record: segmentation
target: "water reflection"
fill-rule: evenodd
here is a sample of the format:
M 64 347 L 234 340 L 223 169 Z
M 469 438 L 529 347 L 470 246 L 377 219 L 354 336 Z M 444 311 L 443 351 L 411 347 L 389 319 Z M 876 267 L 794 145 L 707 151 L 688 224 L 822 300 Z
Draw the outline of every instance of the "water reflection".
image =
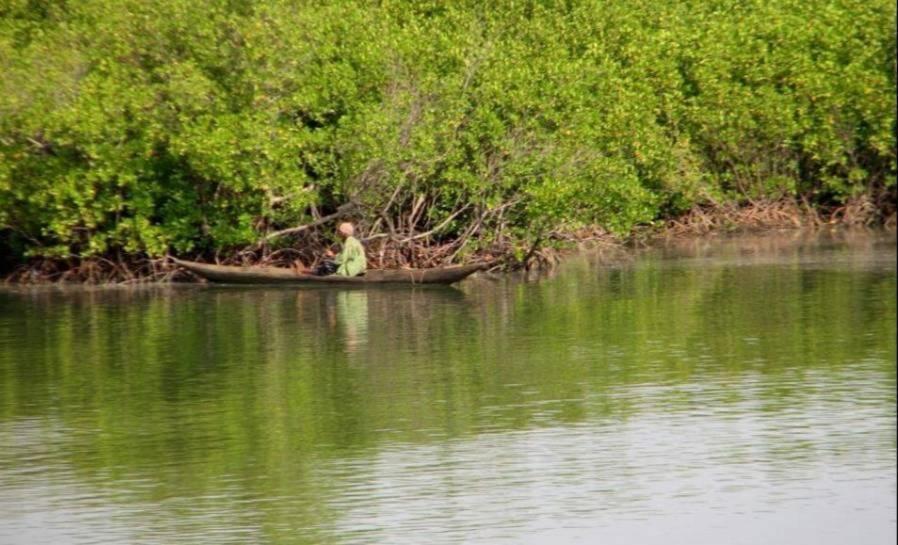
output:
M 345 291 L 337 293 L 336 309 L 339 322 L 342 326 L 347 352 L 355 352 L 364 347 L 367 343 L 368 309 L 368 291 L 360 290 L 358 291 Z
M 473 279 L 459 289 L 315 290 L 193 288 L 164 290 L 0 293 L 0 542 L 5 543 L 373 543 L 449 543 L 642 542 L 666 539 L 670 542 L 875 542 L 895 532 L 895 241 L 796 238 L 745 240 L 644 252 L 620 267 L 584 256 L 541 282 Z

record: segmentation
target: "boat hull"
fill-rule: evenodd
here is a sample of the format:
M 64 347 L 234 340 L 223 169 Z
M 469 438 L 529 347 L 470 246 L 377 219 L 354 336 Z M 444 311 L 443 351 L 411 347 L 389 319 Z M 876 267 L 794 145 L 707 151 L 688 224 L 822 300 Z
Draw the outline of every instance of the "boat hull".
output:
M 389 284 L 450 284 L 459 281 L 476 272 L 485 268 L 485 264 L 478 264 L 426 269 L 368 270 L 363 276 L 349 277 L 335 275 L 319 276 L 299 273 L 291 269 L 278 267 L 244 266 L 230 266 L 210 264 L 174 259 L 175 263 L 187 270 L 212 282 L 235 284 L 251 284 L 343 286 Z

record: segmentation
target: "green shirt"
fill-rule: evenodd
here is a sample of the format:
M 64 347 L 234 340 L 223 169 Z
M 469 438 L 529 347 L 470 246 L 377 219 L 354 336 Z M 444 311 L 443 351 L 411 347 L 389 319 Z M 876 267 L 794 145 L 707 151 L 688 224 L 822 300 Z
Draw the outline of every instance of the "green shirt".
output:
M 356 276 L 364 272 L 366 268 L 366 258 L 364 249 L 360 241 L 350 235 L 344 242 L 342 251 L 333 261 L 339 266 L 336 274 L 344 276 Z

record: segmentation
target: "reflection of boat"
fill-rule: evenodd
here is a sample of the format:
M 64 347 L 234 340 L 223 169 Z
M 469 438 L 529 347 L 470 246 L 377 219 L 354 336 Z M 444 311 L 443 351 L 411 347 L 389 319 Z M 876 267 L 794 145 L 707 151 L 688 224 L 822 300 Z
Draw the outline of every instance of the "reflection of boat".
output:
M 224 283 L 247 284 L 329 285 L 410 284 L 450 284 L 461 280 L 479 270 L 485 268 L 487 264 L 477 264 L 424 269 L 367 270 L 364 275 L 355 277 L 346 277 L 334 275 L 320 276 L 298 273 L 290 268 L 253 266 L 226 266 L 209 264 L 173 259 L 178 265 L 210 281 Z

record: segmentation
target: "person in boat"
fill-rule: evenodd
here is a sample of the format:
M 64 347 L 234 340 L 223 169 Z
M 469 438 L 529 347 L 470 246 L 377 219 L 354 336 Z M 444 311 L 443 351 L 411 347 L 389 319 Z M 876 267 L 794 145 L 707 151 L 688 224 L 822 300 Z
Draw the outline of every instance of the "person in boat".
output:
M 327 255 L 334 258 L 326 261 L 315 269 L 315 274 L 320 275 L 336 274 L 342 276 L 352 277 L 363 274 L 366 269 L 366 257 L 364 248 L 359 240 L 354 237 L 354 226 L 347 221 L 339 225 L 337 231 L 338 235 L 343 241 L 342 251 L 334 257 L 333 253 L 328 249 Z

